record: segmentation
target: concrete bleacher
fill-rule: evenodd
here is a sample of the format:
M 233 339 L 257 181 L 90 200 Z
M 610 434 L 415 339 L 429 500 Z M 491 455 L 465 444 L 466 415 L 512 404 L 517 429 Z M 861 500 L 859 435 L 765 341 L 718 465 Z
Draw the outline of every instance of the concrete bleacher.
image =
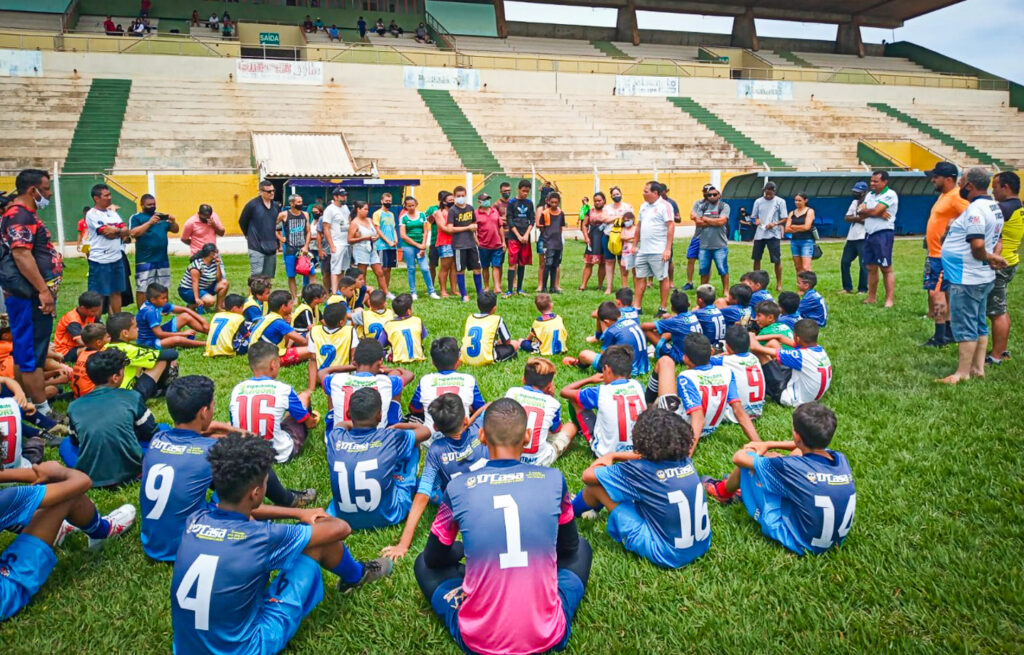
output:
M 0 93 L 5 99 L 3 130 L 0 134 L 0 170 L 16 170 L 27 167 L 51 169 L 55 161 L 63 163 L 65 158 L 90 87 L 90 80 L 47 74 L 46 78 L 0 77 Z
M 605 57 L 604 53 L 592 45 L 589 41 L 565 39 L 533 37 L 510 36 L 505 39 L 473 36 L 457 36 L 456 41 L 457 50 L 464 52 L 475 52 L 495 54 L 521 54 L 544 55 L 560 57 Z
M 415 33 L 407 33 L 396 38 L 388 34 L 382 37 L 374 33 L 368 33 L 367 38 L 370 43 L 376 46 L 393 47 L 403 49 L 437 49 L 437 45 L 432 43 L 420 43 L 415 40 Z
M 993 106 L 963 107 L 904 103 L 896 106 L 902 111 L 977 148 L 1014 166 L 1024 167 L 1024 114 L 1014 108 Z
M 76 32 L 97 33 L 105 33 L 104 24 L 107 16 L 89 15 L 81 15 L 75 28 Z M 115 25 L 121 25 L 126 32 L 128 31 L 135 18 L 134 16 L 112 16 L 111 19 Z M 152 33 L 157 33 L 159 29 L 159 18 L 148 18 Z
M 699 46 L 649 44 L 633 45 L 632 43 L 616 41 L 612 44 L 634 59 L 666 59 L 679 61 L 698 60 Z
M 790 67 L 796 65 L 791 61 L 790 61 L 771 50 L 756 50 L 755 54 L 773 66 Z
M 452 92 L 453 97 L 507 172 L 529 172 L 531 164 L 552 172 L 591 172 L 594 166 L 606 172 L 650 171 L 655 165 L 661 170 L 675 169 L 749 167 L 753 164 L 708 130 L 673 107 L 664 98 L 644 98 L 557 96 L 541 102 L 532 94 Z
M 900 141 L 913 140 L 951 161 L 967 164 L 978 163 L 965 155 L 922 133 L 861 103 L 787 102 L 765 102 L 701 98 L 701 104 L 782 159 L 801 170 L 858 169 L 860 165 L 857 153 L 858 140 Z
M 934 72 L 908 59 L 896 57 L 867 56 L 859 57 L 852 55 L 847 55 L 824 53 L 794 52 L 797 56 L 815 66 L 830 69 L 841 69 L 845 68 L 875 70 L 887 72 L 929 74 Z
M 128 101 L 115 170 L 250 168 L 251 132 L 296 132 L 343 133 L 357 164 L 376 161 L 381 172 L 443 172 L 462 171 L 461 162 L 415 90 L 390 90 L 368 102 L 363 92 L 340 86 L 283 86 L 271 88 L 261 85 L 227 84 L 220 82 L 189 82 L 189 93 L 181 94 L 181 83 L 156 79 L 135 79 Z

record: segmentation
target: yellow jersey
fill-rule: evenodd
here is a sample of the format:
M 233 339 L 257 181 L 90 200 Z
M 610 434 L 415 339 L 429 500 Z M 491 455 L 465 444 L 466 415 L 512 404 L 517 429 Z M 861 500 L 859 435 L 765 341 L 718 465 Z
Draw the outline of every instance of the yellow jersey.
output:
M 425 360 L 422 344 L 423 332 L 423 324 L 420 317 L 410 315 L 406 317 L 392 320 L 384 324 L 383 328 L 391 349 L 391 362 L 405 363 Z
M 290 326 L 290 325 L 278 312 L 268 312 L 253 324 L 249 340 L 250 348 L 252 344 L 257 343 L 261 340 L 266 330 L 277 321 L 283 321 Z M 286 354 L 286 340 L 282 337 L 278 344 L 280 356 Z
M 1004 215 L 1004 224 L 1002 232 L 1002 236 L 1003 246 L 1001 254 L 1006 261 L 1008 266 L 1015 266 L 1019 264 L 1020 258 L 1019 251 L 1022 239 L 1024 236 L 1024 213 L 1019 205 L 1008 215 Z M 1008 203 L 1000 203 L 1001 208 Z
M 249 295 L 243 305 L 243 314 L 248 321 L 253 321 L 260 316 L 266 315 L 269 309 L 267 301 L 258 301 L 254 299 L 252 295 Z
M 308 335 L 308 350 L 315 358 L 318 370 L 337 365 L 346 365 L 350 363 L 352 346 L 355 339 L 355 329 L 350 325 L 343 325 L 333 331 L 320 324 L 313 326 Z
M 339 292 L 330 295 L 326 301 L 325 305 L 331 305 L 340 302 L 344 302 L 347 308 L 350 307 L 348 300 L 344 295 Z
M 321 318 L 319 306 L 312 307 L 308 304 L 304 302 L 296 306 L 292 312 L 292 327 L 305 336 L 313 326 L 320 323 Z
M 568 334 L 562 318 L 554 313 L 545 317 L 539 317 L 532 323 L 530 340 L 536 352 L 544 356 L 558 355 L 565 351 L 565 345 L 568 340 Z
M 377 339 L 384 329 L 384 324 L 395 318 L 393 310 L 389 308 L 380 313 L 366 307 L 362 313 L 362 324 L 359 329 L 359 335 L 361 339 L 369 337 Z
M 119 388 L 133 389 L 138 376 L 146 370 L 154 367 L 159 360 L 161 352 L 159 348 L 150 348 L 127 342 L 113 342 L 106 345 L 104 349 L 119 349 L 130 359 L 124 370 L 124 378 Z
M 224 311 L 214 315 L 210 321 L 210 331 L 203 355 L 208 357 L 223 356 L 231 356 L 236 355 L 233 345 L 233 341 L 241 325 L 246 321 L 243 314 Z
M 480 316 L 472 313 L 466 320 L 462 345 L 462 359 L 468 365 L 486 365 L 495 362 L 494 349 L 494 342 L 504 324 L 501 317 L 496 314 Z

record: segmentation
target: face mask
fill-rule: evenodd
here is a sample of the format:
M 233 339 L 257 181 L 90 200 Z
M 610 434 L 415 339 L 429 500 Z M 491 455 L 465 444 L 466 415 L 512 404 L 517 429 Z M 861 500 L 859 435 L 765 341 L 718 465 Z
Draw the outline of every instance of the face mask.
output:
M 612 198 L 613 202 L 620 202 L 622 198 L 622 196 L 620 195 L 613 195 Z
M 50 200 L 42 195 L 39 191 L 39 198 L 36 199 L 36 206 L 37 210 L 41 210 L 45 208 L 50 204 Z
M 455 204 L 461 207 L 465 205 L 466 203 L 466 199 L 463 195 L 462 197 L 456 197 L 454 203 L 455 201 Z
M 382 207 L 386 209 L 388 209 L 391 207 L 392 203 L 390 202 L 382 202 Z
M 455 204 L 454 201 L 446 201 L 444 204 L 445 206 L 450 208 L 451 207 Z
M 143 214 L 150 216 L 154 215 L 156 211 L 156 207 L 144 207 L 142 211 Z
M 960 197 L 964 199 L 968 199 L 969 195 L 969 191 L 967 187 L 965 186 L 966 187 L 961 187 L 959 191 Z
M 508 199 L 509 199 L 511 195 L 511 191 L 502 191 L 501 194 L 502 198 L 507 200 Z
M 481 200 L 479 203 L 480 207 L 487 208 L 491 206 L 492 202 L 491 200 Z

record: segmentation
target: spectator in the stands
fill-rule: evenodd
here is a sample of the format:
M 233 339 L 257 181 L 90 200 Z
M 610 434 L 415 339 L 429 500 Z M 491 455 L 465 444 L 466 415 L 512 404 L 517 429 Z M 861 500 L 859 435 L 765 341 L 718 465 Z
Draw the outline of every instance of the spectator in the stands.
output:
M 232 30 L 233 24 L 229 21 L 225 21 L 222 26 L 221 33 L 223 38 L 230 38 L 233 34 Z
M 118 23 L 115 28 L 113 35 L 119 36 L 123 36 L 125 33 L 125 31 L 122 25 L 123 24 Z
M 315 31 L 319 32 L 320 31 L 327 31 L 323 20 L 318 16 L 314 22 Z
M 119 35 L 117 27 L 113 21 L 111 16 L 107 16 L 107 17 L 103 24 L 104 26 L 104 30 L 107 35 Z
M 217 237 L 225 235 L 225 229 L 217 215 L 209 204 L 200 204 L 197 213 L 190 217 L 184 224 L 180 238 L 183 243 L 190 246 L 190 255 L 194 256 L 202 247 L 208 243 L 216 244 Z
M 312 33 L 316 31 L 316 29 L 310 15 L 306 15 L 306 16 L 302 24 L 303 31 L 307 33 Z
M 225 10 L 222 15 L 221 20 L 223 22 L 227 22 L 231 23 L 232 19 L 229 13 Z
M 393 18 L 390 22 L 388 29 L 389 33 L 394 37 L 397 38 L 404 34 L 404 30 L 398 26 Z
M 378 18 L 376 22 L 374 30 L 377 34 L 377 35 L 382 37 L 386 34 L 387 30 L 384 23 L 382 18 Z
M 214 31 L 218 30 L 220 20 L 218 15 L 214 11 L 210 16 L 207 22 L 207 27 Z
M 327 31 L 330 41 L 341 41 L 339 29 L 333 23 Z
M 198 10 L 194 9 L 192 13 L 191 22 L 191 26 L 200 26 L 200 18 Z
M 361 39 L 365 38 L 367 29 L 367 24 L 364 17 L 360 16 L 357 22 L 357 26 L 359 34 Z
M 150 11 L 152 6 L 151 0 L 141 0 L 140 4 L 140 8 L 139 17 L 148 17 Z
M 239 226 L 247 241 L 251 275 L 262 274 L 273 278 L 276 270 L 276 257 L 279 247 L 277 236 L 277 218 L 282 209 L 280 203 L 274 200 L 275 189 L 272 182 L 263 179 L 259 185 L 259 195 L 248 202 L 243 209 L 239 218 Z
M 432 43 L 424 23 L 421 22 L 418 26 L 415 33 L 415 40 L 420 43 L 428 44 Z

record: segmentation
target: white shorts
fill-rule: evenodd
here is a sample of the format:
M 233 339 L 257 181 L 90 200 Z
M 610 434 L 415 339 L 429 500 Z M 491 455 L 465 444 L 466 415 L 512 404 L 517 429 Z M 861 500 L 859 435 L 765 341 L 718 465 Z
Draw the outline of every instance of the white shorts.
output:
M 656 254 L 636 254 L 635 273 L 637 278 L 647 278 L 652 277 L 659 281 L 665 279 L 668 275 L 668 261 L 663 260 L 660 252 Z
M 340 244 L 336 246 L 337 252 L 331 254 L 330 263 L 331 273 L 335 275 L 342 275 L 351 266 L 350 249 L 349 244 Z
M 532 454 L 521 454 L 521 462 L 546 467 L 551 467 L 555 462 L 558 456 L 553 446 L 548 441 L 542 441 L 539 445 L 537 452 Z

